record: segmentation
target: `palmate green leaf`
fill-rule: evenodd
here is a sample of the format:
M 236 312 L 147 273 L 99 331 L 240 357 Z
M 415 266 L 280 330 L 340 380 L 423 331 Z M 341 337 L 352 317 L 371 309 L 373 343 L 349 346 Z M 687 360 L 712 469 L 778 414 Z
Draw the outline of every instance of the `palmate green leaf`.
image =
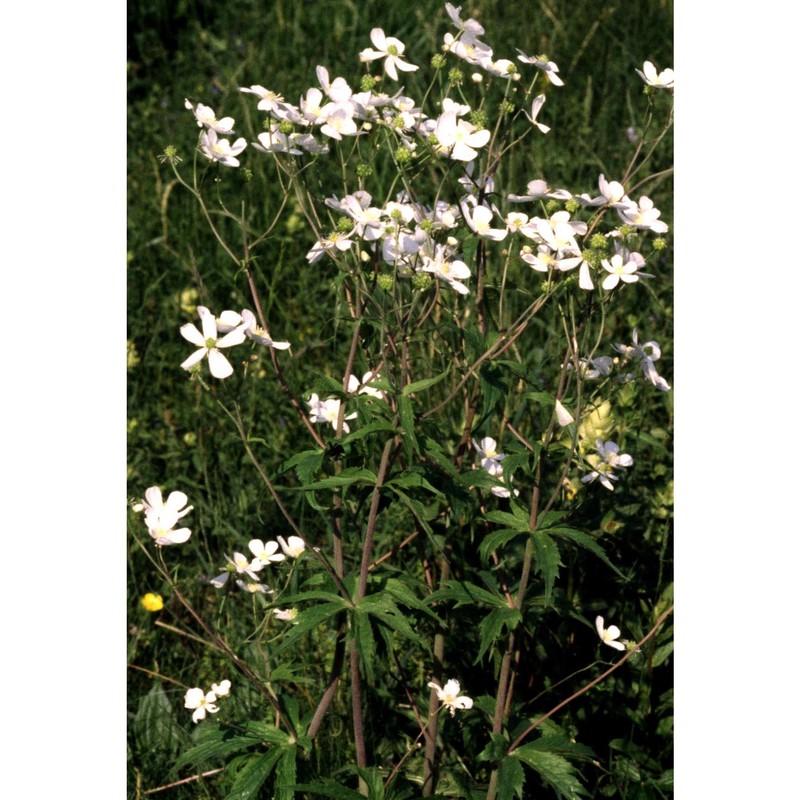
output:
M 255 754 L 244 766 L 240 768 L 229 793 L 225 796 L 224 800 L 249 800 L 257 796 L 261 788 L 273 770 L 283 752 L 282 748 L 275 747 L 264 753 Z
M 552 596 L 552 592 L 555 580 L 558 574 L 558 568 L 561 564 L 559 550 L 555 541 L 546 533 L 538 530 L 532 537 L 535 571 L 542 576 L 545 586 L 544 598 L 545 604 L 549 604 Z
M 405 582 L 396 578 L 389 578 L 386 582 L 384 589 L 390 595 L 397 601 L 403 605 L 423 612 L 437 623 L 442 624 L 441 618 L 431 610 L 424 599 L 416 595 L 411 587 Z
M 306 485 L 312 481 L 314 475 L 318 472 L 322 465 L 325 457 L 325 451 L 320 449 L 311 449 L 296 454 L 281 464 L 277 470 L 278 474 L 285 472 L 292 468 L 295 469 L 301 484 Z
M 519 532 L 526 533 L 530 532 L 530 521 L 528 513 L 513 505 L 511 513 L 502 511 L 491 511 L 484 514 L 484 518 L 489 521 L 497 523 L 513 529 Z
M 465 605 L 475 605 L 479 603 L 483 603 L 500 608 L 507 608 L 508 604 L 504 596 L 495 594 L 467 581 L 447 580 L 442 587 L 428 597 L 428 602 L 432 604 L 444 600 L 456 600 L 456 608 Z
M 282 749 L 281 756 L 277 766 L 273 800 L 292 800 L 295 796 L 295 791 L 297 775 L 296 763 L 297 751 L 297 745 L 294 744 Z
M 491 554 L 501 548 L 510 541 L 523 535 L 523 534 L 516 530 L 503 529 L 492 533 L 484 537 L 479 546 L 479 553 L 483 561 L 488 561 Z
M 615 572 L 619 576 L 627 581 L 629 578 L 623 573 L 611 562 L 602 546 L 589 534 L 580 530 L 568 527 L 555 527 L 547 528 L 543 531 L 537 527 L 537 532 L 547 532 L 546 533 L 551 536 L 555 536 L 567 539 L 591 552 L 595 555 Z
M 284 746 L 288 746 L 291 742 L 291 738 L 288 733 L 268 723 L 261 721 L 250 721 L 245 724 L 245 733 L 247 736 L 258 737 L 259 741 L 273 745 Z
M 444 498 L 444 494 L 432 485 L 423 474 L 415 470 L 407 470 L 386 482 L 385 486 L 391 488 L 398 487 L 408 489 L 417 488 L 421 488 L 438 497 Z
M 296 624 L 290 625 L 273 651 L 276 656 L 283 652 L 305 635 L 319 628 L 324 622 L 342 611 L 343 605 L 341 598 L 337 598 L 337 602 L 328 602 L 302 610 L 296 619 Z
M 513 800 L 514 797 L 523 798 L 523 788 L 525 776 L 520 760 L 512 755 L 504 757 L 500 762 L 498 768 L 497 791 L 497 800 Z
M 173 769 L 177 771 L 188 765 L 199 768 L 205 767 L 211 759 L 223 759 L 228 756 L 262 743 L 263 737 L 257 734 L 246 734 L 235 733 L 232 729 L 221 726 L 206 725 L 201 733 L 201 737 L 199 742 L 178 758 Z
M 312 491 L 320 489 L 331 489 L 338 488 L 355 484 L 374 485 L 376 481 L 376 476 L 374 472 L 364 468 L 353 467 L 344 469 L 339 475 L 332 476 L 303 486 L 301 490 L 308 491 Z
M 507 606 L 493 610 L 480 622 L 479 629 L 481 637 L 481 644 L 480 649 L 473 663 L 476 664 L 480 662 L 483 656 L 503 634 L 505 628 L 509 633 L 521 622 L 522 616 L 519 610 Z
M 517 748 L 512 752 L 512 757 L 517 757 L 526 765 L 535 771 L 545 783 L 555 790 L 559 797 L 569 800 L 578 800 L 579 796 L 590 796 L 580 781 L 576 768 L 562 755 L 538 749 L 529 744 Z
M 415 632 L 406 618 L 400 611 L 392 599 L 387 593 L 366 595 L 358 604 L 359 609 L 375 617 L 392 630 L 404 636 L 422 647 L 424 643 L 420 636 Z
M 432 506 L 426 506 L 415 499 L 410 497 L 395 486 L 391 486 L 390 488 L 394 493 L 409 510 L 412 514 L 418 523 L 429 536 L 433 537 L 433 532 L 426 519 L 431 518 L 429 510 Z

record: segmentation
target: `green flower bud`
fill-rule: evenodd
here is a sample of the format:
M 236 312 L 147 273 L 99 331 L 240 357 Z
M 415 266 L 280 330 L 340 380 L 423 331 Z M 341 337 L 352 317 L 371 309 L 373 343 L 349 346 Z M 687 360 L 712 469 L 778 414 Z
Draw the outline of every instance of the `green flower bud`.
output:
M 419 291 L 425 291 L 433 285 L 434 281 L 433 277 L 429 273 L 423 272 L 418 272 L 412 277 L 412 286 Z
M 596 250 L 604 252 L 607 250 L 608 242 L 607 238 L 603 235 L 598 233 L 596 233 L 591 236 L 589 243 L 590 247 Z
M 431 60 L 431 64 L 434 69 L 440 70 L 445 66 L 446 62 L 446 55 L 438 53 L 433 56 Z
M 379 274 L 377 278 L 377 283 L 378 287 L 387 292 L 391 291 L 394 284 L 394 276 L 387 274 Z

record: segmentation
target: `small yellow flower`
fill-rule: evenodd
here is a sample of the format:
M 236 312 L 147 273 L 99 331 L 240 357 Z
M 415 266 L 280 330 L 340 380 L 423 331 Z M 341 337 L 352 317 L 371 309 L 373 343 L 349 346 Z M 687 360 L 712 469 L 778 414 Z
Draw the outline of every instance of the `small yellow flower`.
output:
M 164 605 L 162 595 L 151 593 L 146 593 L 141 600 L 141 604 L 147 611 L 154 612 L 162 610 Z

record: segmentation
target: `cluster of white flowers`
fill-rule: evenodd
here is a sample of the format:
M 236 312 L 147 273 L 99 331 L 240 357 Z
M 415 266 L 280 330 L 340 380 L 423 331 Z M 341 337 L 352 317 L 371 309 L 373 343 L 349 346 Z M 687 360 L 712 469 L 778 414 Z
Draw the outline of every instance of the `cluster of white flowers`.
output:
M 240 314 L 234 311 L 226 310 L 218 318 L 204 306 L 197 306 L 197 312 L 200 317 L 202 332 L 192 323 L 187 323 L 180 328 L 180 335 L 199 348 L 179 366 L 188 371 L 207 357 L 211 374 L 218 379 L 224 379 L 233 374 L 233 367 L 221 350 L 230 347 L 241 344 L 248 338 L 261 345 L 281 350 L 289 348 L 291 343 L 272 340 L 258 324 L 254 314 L 245 308 Z
M 644 257 L 620 247 L 608 258 L 584 260 L 582 236 L 587 233 L 587 222 L 570 219 L 570 212 L 561 209 L 545 219 L 516 212 L 505 213 L 484 199 L 495 191 L 490 178 L 473 178 L 472 169 L 480 152 L 489 142 L 492 134 L 482 114 L 449 96 L 442 99 L 438 113 L 431 117 L 401 88 L 392 94 L 377 90 L 377 79 L 367 75 L 360 91 L 354 91 L 343 76 L 332 80 L 326 67 L 316 66 L 317 86 L 309 87 L 295 106 L 278 93 L 259 84 L 240 89 L 259 98 L 257 108 L 266 113 L 265 131 L 252 144 L 257 151 L 297 156 L 325 154 L 330 150 L 327 141 L 369 135 L 379 130 L 390 132 L 409 158 L 422 146 L 437 155 L 467 165 L 467 194 L 451 204 L 440 198 L 429 208 L 402 193 L 379 206 L 363 188 L 340 199 L 328 198 L 325 203 L 344 217 L 318 240 L 306 254 L 310 263 L 355 249 L 365 261 L 375 252 L 402 278 L 426 272 L 459 294 L 469 295 L 470 268 L 459 256 L 459 242 L 453 232 L 463 222 L 474 235 L 498 242 L 515 233 L 532 241 L 519 249 L 519 257 L 534 270 L 550 276 L 578 269 L 580 288 L 593 291 L 596 278 L 606 292 L 650 276 L 643 272 Z M 542 71 L 553 86 L 563 86 L 557 65 L 546 55 L 529 55 L 517 49 L 517 63 L 507 58 L 496 59 L 492 48 L 482 39 L 486 31 L 476 19 L 463 19 L 460 7 L 447 3 L 444 8 L 457 31 L 444 34 L 443 51 L 498 78 L 519 79 L 522 65 Z M 574 195 L 565 189 L 551 190 L 541 178 L 528 183 L 527 195 L 508 194 L 507 202 L 516 203 L 552 199 L 593 207 L 613 207 L 625 229 L 662 234 L 670 230 L 650 198 L 630 199 L 621 183 L 599 175 L 600 196 Z M 204 131 L 201 152 L 227 166 L 238 166 L 237 156 L 247 144 L 241 138 L 232 144 L 218 136 L 233 133 L 233 118 L 217 119 L 212 108 L 185 102 Z M 406 59 L 405 43 L 375 27 L 370 34 L 372 45 L 359 53 L 361 63 L 382 62 L 385 77 L 398 82 L 401 73 L 412 73 L 419 68 Z M 651 87 L 672 88 L 672 69 L 658 73 L 648 60 L 639 74 Z M 546 97 L 539 93 L 524 112 L 532 126 L 547 134 L 550 128 L 537 120 Z M 213 362 L 209 351 L 211 369 L 227 371 L 217 349 Z M 318 417 L 325 422 L 332 409 L 326 406 Z M 605 236 L 621 237 L 621 229 L 612 229 Z M 230 346 L 232 340 L 222 340 L 216 347 Z
M 219 712 L 219 707 L 216 703 L 218 698 L 230 695 L 231 682 L 227 679 L 222 681 L 219 684 L 213 683 L 210 692 L 205 692 L 199 687 L 188 689 L 185 695 L 184 702 L 185 708 L 194 710 L 192 717 L 193 722 L 196 723 L 205 718 L 207 713 L 213 714 Z
M 165 502 L 162 497 L 161 489 L 156 485 L 145 490 L 145 500 L 135 503 L 134 511 L 144 511 L 144 520 L 150 535 L 154 540 L 156 544 L 162 546 L 183 543 L 190 538 L 191 530 L 187 528 L 176 528 L 178 521 L 189 513 L 193 507 L 187 505 L 189 499 L 185 493 L 178 491 L 171 492 Z
M 248 548 L 252 555 L 252 559 L 239 552 L 234 552 L 232 557 L 224 555 L 228 564 L 223 572 L 208 582 L 213 586 L 219 589 L 225 586 L 229 578 L 233 574 L 247 576 L 252 582 L 236 579 L 237 586 L 242 590 L 254 593 L 273 594 L 272 590 L 265 584 L 259 582 L 257 574 L 268 565 L 281 562 L 287 558 L 298 558 L 305 550 L 305 543 L 301 537 L 295 536 L 289 536 L 288 541 L 281 536 L 277 536 L 277 541 L 264 541 L 260 539 L 253 539 L 248 542 Z M 284 552 L 278 552 L 279 547 Z

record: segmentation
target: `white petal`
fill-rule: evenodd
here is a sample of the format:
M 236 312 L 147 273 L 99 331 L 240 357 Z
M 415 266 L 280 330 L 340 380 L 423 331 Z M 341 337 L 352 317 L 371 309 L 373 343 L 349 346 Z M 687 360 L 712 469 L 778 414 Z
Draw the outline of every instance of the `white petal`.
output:
M 233 368 L 225 356 L 218 349 L 214 348 L 209 351 L 209 368 L 213 376 L 219 379 L 223 379 L 229 377 L 233 372 Z
M 180 365 L 183 369 L 187 370 L 202 360 L 208 352 L 205 347 L 195 351 L 195 352 Z
M 201 347 L 205 346 L 205 339 L 196 326 L 192 323 L 187 323 L 180 328 L 180 332 L 182 336 L 193 344 Z

